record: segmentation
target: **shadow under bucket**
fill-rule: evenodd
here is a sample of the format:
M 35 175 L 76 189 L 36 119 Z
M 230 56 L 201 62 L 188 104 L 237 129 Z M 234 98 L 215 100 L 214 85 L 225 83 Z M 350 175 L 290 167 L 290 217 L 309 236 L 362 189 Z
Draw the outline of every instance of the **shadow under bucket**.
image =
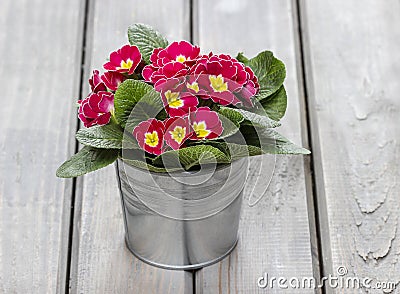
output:
M 156 173 L 133 167 L 119 159 L 116 163 L 117 178 L 121 194 L 127 246 L 134 255 L 145 262 L 161 268 L 180 270 L 190 270 L 208 266 L 221 260 L 225 257 L 235 248 L 238 237 L 238 228 L 244 187 L 247 175 L 247 159 L 240 159 L 231 164 L 213 168 L 205 168 L 197 172 L 186 172 Z

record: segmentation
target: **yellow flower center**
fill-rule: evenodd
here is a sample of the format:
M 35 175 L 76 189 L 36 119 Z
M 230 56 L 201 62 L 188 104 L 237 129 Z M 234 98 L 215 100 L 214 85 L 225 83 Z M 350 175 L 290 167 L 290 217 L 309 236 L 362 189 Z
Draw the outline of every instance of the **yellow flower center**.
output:
M 206 127 L 206 123 L 203 121 L 196 123 L 195 121 L 193 124 L 193 129 L 195 132 L 197 137 L 199 138 L 203 138 L 209 135 L 210 133 L 210 132 Z
M 182 141 L 185 137 L 186 133 L 186 129 L 185 127 L 183 128 L 180 126 L 176 126 L 173 131 L 168 132 L 171 134 L 172 139 L 176 141 L 179 144 L 181 144 Z
M 130 59 L 125 60 L 127 61 L 123 60 L 121 62 L 120 69 L 130 69 L 132 67 L 133 63 L 134 62 Z
M 223 92 L 228 90 L 228 87 L 227 82 L 224 82 L 224 79 L 221 74 L 217 76 L 214 75 L 210 75 L 209 78 L 211 85 L 215 92 Z
M 173 108 L 177 108 L 182 107 L 184 103 L 183 102 L 180 98 L 179 100 L 179 93 L 177 92 L 172 92 L 169 90 L 165 92 L 165 96 L 167 100 L 169 107 Z
M 199 91 L 199 87 L 197 82 L 193 82 L 192 84 L 187 83 L 187 88 L 191 89 L 195 91 L 197 94 Z
M 180 55 L 176 57 L 176 61 L 182 63 L 186 61 L 186 57 L 182 55 Z
M 153 133 L 145 133 L 145 144 L 147 144 L 149 146 L 154 147 L 158 145 L 159 140 L 158 135 L 156 131 L 151 132 Z

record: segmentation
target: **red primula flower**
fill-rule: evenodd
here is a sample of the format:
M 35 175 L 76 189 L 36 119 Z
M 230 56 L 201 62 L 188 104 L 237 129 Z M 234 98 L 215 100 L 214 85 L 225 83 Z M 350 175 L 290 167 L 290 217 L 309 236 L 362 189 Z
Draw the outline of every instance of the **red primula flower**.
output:
M 105 125 L 109 123 L 111 116 L 111 112 L 114 107 L 114 95 L 109 92 L 101 91 L 97 93 L 91 93 L 88 97 L 83 100 L 78 101 L 79 105 L 80 103 L 78 118 L 83 122 L 85 127 L 90 127 L 96 125 Z
M 170 62 L 173 61 L 187 64 L 188 66 L 193 65 L 195 60 L 199 57 L 200 49 L 198 46 L 195 46 L 186 41 L 182 41 L 178 42 L 174 42 L 164 49 L 160 48 L 154 49 L 150 59 L 152 66 L 157 67 L 161 67 Z
M 171 43 L 167 48 L 155 48 L 150 58 L 151 64 L 144 67 L 142 74 L 144 79 L 149 82 L 159 85 L 168 79 L 183 76 L 187 74 L 190 67 L 194 64 L 200 53 L 200 48 L 185 41 Z
M 191 128 L 189 124 L 189 121 L 187 116 L 183 117 L 177 117 L 169 118 L 164 121 L 165 129 L 165 134 L 164 136 L 166 144 L 170 146 L 172 149 L 176 150 L 180 148 L 184 143 L 192 134 Z
M 248 69 L 234 58 L 228 55 L 223 54 L 217 55 L 212 55 L 210 52 L 210 55 L 201 57 L 192 68 L 191 72 L 194 76 L 190 82 L 192 83 L 196 82 L 196 87 L 205 91 L 207 95 L 202 95 L 203 98 L 211 97 L 214 102 L 224 105 L 233 104 L 235 105 L 241 102 L 249 107 L 253 105 L 248 95 L 239 96 L 238 98 L 235 94 L 241 92 L 243 88 L 249 85 L 247 91 L 254 92 L 253 90 L 256 86 L 253 80 L 249 84 L 249 78 L 255 79 L 254 73 L 251 77 L 252 72 L 248 67 Z M 239 98 L 244 98 L 242 102 Z M 253 83 L 254 87 L 251 87 Z
M 103 65 L 104 69 L 112 71 L 116 71 L 122 73 L 126 73 L 130 75 L 133 74 L 136 68 L 141 61 L 142 56 L 137 46 L 126 45 L 121 48 L 111 53 L 109 59 L 110 61 Z
M 223 130 L 222 123 L 217 113 L 211 110 L 207 107 L 201 107 L 197 109 L 197 111 L 189 114 L 189 119 L 191 126 L 192 130 L 192 134 L 190 138 L 195 140 L 208 139 L 212 139 L 216 138 L 222 134 Z
M 164 134 L 165 130 L 163 122 L 156 119 L 148 119 L 147 121 L 143 121 L 134 128 L 133 133 L 134 136 L 138 142 L 139 146 L 147 152 L 152 154 L 159 155 L 163 152 L 164 146 Z
M 106 86 L 108 88 L 113 91 L 116 91 L 118 87 L 126 78 L 124 75 L 118 72 L 110 71 L 106 72 L 101 76 L 101 79 Z
M 242 101 L 244 105 L 251 106 L 252 106 L 252 104 L 251 97 L 252 97 L 258 93 L 260 86 L 258 82 L 258 80 L 254 73 L 250 67 L 246 66 L 245 69 L 248 75 L 247 83 L 244 86 L 237 94 L 236 96 Z
M 189 72 L 189 68 L 182 63 L 178 62 L 172 62 L 174 61 L 168 63 L 163 66 L 158 68 L 151 65 L 145 66 L 142 72 L 142 75 L 145 80 L 154 84 L 154 86 L 157 90 L 161 87 L 163 83 L 170 79 L 185 76 Z
M 170 117 L 183 116 L 197 109 L 198 101 L 197 97 L 189 93 L 177 92 L 173 92 L 169 90 L 165 92 L 162 92 L 161 96 L 166 110 Z
M 107 91 L 106 86 L 102 81 L 98 70 L 93 70 L 93 72 L 91 78 L 90 77 L 89 82 L 92 92 L 95 93 L 96 93 L 100 91 Z

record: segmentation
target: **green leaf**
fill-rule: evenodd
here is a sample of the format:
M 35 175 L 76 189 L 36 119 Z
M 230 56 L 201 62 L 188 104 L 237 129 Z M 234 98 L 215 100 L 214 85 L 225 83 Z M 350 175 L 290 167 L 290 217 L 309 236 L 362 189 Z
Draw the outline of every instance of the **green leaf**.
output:
M 145 121 L 151 118 L 155 118 L 162 119 L 166 118 L 166 114 L 165 111 L 160 94 L 160 93 L 156 91 L 152 88 L 147 94 L 143 96 L 141 100 L 134 106 L 134 109 L 129 117 L 126 122 L 125 130 L 130 133 L 132 133 L 133 129 L 141 122 Z
M 243 52 L 239 52 L 237 56 L 236 55 L 236 59 L 240 62 L 244 63 L 245 65 L 249 60 L 249 59 L 243 55 Z
M 88 128 L 84 128 L 79 130 L 76 135 L 76 138 L 81 144 L 97 148 L 112 149 L 122 149 L 123 132 L 122 128 L 118 125 L 114 123 L 110 123 L 110 124 L 102 126 L 96 126 Z
M 56 173 L 57 177 L 66 178 L 77 177 L 90 172 L 97 170 L 106 166 L 112 163 L 117 159 L 119 151 L 118 149 L 99 149 L 87 146 L 84 146 L 78 153 L 74 155 L 68 160 L 61 165 L 58 169 Z
M 153 161 L 154 165 L 163 165 L 167 169 L 175 168 L 179 168 L 179 161 L 186 171 L 187 170 L 195 166 L 200 164 L 219 163 L 230 163 L 230 158 L 220 150 L 212 146 L 208 145 L 196 145 L 177 150 L 173 150 L 165 152 L 161 155 L 156 157 Z
M 123 159 L 124 163 L 128 164 L 141 169 L 148 170 L 152 172 L 167 172 L 167 169 L 161 167 L 157 167 L 147 163 L 141 160 L 131 159 Z
M 276 121 L 279 121 L 285 114 L 287 106 L 287 97 L 285 89 L 283 85 L 276 91 L 276 92 L 268 97 L 263 99 L 259 101 L 269 118 L 270 118 Z
M 119 124 L 123 127 L 125 127 L 126 122 L 132 111 L 135 105 L 140 101 L 145 98 L 149 99 L 148 95 L 149 96 L 153 96 L 152 101 L 156 95 L 159 100 L 158 104 L 162 107 L 162 103 L 161 98 L 151 85 L 149 85 L 142 81 L 134 80 L 130 79 L 123 82 L 118 88 L 115 94 L 114 104 L 115 106 L 115 116 Z
M 225 138 L 233 135 L 239 130 L 240 124 L 244 119 L 242 115 L 234 110 L 234 109 L 226 107 L 221 107 L 218 112 L 219 117 L 221 121 L 223 128 L 223 132 L 217 139 Z
M 234 122 L 231 121 L 227 118 L 221 115 L 219 115 L 219 117 L 221 121 L 223 129 L 223 130 L 222 134 L 218 137 L 214 139 L 209 139 L 212 140 L 216 140 L 225 138 L 229 137 L 233 135 L 239 131 L 239 125 L 238 125 Z
M 241 115 L 243 119 L 241 120 L 245 119 L 249 121 L 254 125 L 256 126 L 268 128 L 274 128 L 280 126 L 280 123 L 273 120 L 268 117 L 245 110 L 241 109 L 236 109 L 228 108 L 231 112 L 235 112 Z M 226 111 L 227 107 L 224 107 L 224 111 Z
M 243 123 L 244 118 L 242 114 L 239 112 L 235 110 L 238 110 L 233 108 L 227 107 L 220 107 L 220 110 L 219 108 L 218 113 L 225 117 L 234 123 L 238 126 L 239 126 L 242 121 Z
M 261 128 L 255 128 L 251 126 L 242 126 L 241 131 L 243 135 L 246 139 L 247 144 L 253 146 L 260 147 L 264 153 L 269 154 L 310 154 L 310 151 L 295 144 L 291 142 L 286 138 L 277 132 L 271 129 Z
M 255 146 L 238 144 L 234 143 L 222 142 L 210 142 L 211 145 L 218 148 L 219 149 L 227 155 L 228 155 L 232 162 L 233 161 L 244 157 L 260 155 L 263 154 L 261 148 Z
M 139 49 L 142 55 L 143 60 L 147 63 L 149 63 L 150 56 L 155 48 L 164 48 L 168 46 L 168 41 L 158 32 L 151 27 L 147 25 L 143 24 L 133 24 L 128 29 L 128 38 L 131 45 L 136 45 Z
M 257 95 L 257 99 L 261 100 L 269 96 L 275 92 L 280 88 L 283 83 L 286 76 L 286 72 L 284 63 L 273 56 L 273 53 L 269 51 L 263 51 L 253 58 L 243 63 L 248 66 L 253 70 L 258 79 L 260 86 L 260 90 Z M 240 60 L 245 60 L 243 54 Z

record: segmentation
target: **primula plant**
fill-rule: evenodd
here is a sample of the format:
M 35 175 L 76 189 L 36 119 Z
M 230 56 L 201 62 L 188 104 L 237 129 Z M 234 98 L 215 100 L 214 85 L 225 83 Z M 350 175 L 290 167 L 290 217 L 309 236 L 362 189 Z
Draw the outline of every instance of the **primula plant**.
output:
M 108 61 L 103 65 L 105 72 L 101 74 L 98 70 L 94 70 L 89 80 L 91 92 L 85 99 L 78 101 L 78 116 L 85 127 L 77 132 L 76 138 L 84 147 L 57 170 L 57 177 L 76 177 L 109 165 L 119 158 L 136 167 L 156 172 L 197 169 L 200 164 L 228 164 L 242 157 L 266 154 L 308 154 L 309 151 L 295 145 L 274 130 L 286 111 L 287 99 L 283 84 L 285 77 L 285 65 L 269 51 L 264 51 L 250 59 L 239 53 L 236 58 L 226 54 L 202 53 L 199 47 L 183 41 L 169 43 L 165 38 L 147 25 L 135 24 L 128 29 L 129 44 L 111 53 Z

